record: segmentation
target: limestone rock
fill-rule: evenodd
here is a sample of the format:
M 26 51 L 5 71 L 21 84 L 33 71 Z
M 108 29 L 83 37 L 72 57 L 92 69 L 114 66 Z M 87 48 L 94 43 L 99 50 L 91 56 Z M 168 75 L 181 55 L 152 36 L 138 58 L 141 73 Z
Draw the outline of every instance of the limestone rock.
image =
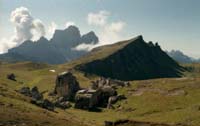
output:
M 80 89 L 79 84 L 75 76 L 72 76 L 74 75 L 70 72 L 64 72 L 62 73 L 57 76 L 55 89 L 55 93 L 59 96 L 64 97 L 68 100 L 74 100 L 75 95 L 78 90 Z
M 75 99 L 75 108 L 81 109 L 85 109 L 88 110 L 96 108 L 98 104 L 99 100 L 100 92 L 101 94 L 100 90 L 81 90 L 77 92 Z

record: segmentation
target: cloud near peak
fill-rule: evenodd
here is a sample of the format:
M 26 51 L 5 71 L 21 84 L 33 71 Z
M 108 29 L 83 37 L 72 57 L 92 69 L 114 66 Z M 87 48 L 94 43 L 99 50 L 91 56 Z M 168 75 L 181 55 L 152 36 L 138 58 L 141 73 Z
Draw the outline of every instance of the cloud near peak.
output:
M 8 51 L 7 50 L 21 44 L 22 43 L 26 40 L 33 40 L 38 39 L 46 34 L 44 25 L 43 24 L 41 20 L 37 19 L 34 18 L 26 7 L 19 7 L 12 11 L 10 17 L 10 21 L 14 26 L 14 35 L 9 38 L 2 38 L 0 41 L 0 53 L 4 53 Z
M 95 13 L 92 12 L 87 15 L 87 21 L 88 25 L 97 26 L 99 30 L 98 35 L 100 41 L 96 44 L 89 44 L 83 43 L 74 48 L 76 50 L 81 51 L 86 50 L 84 51 L 89 51 L 96 47 L 109 44 L 113 44 L 113 43 L 117 42 L 122 39 L 126 39 L 122 37 L 121 33 L 126 25 L 126 23 L 122 21 L 116 21 L 108 22 L 108 19 L 111 15 L 111 13 L 107 11 L 103 10 L 100 11 Z
M 19 43 L 19 44 L 24 41 L 32 39 L 33 37 L 35 38 L 39 37 L 38 38 L 45 35 L 45 28 L 41 20 L 37 19 L 34 19 L 28 9 L 24 7 L 18 7 L 20 8 L 16 8 L 13 12 L 12 10 L 10 18 L 11 23 L 13 23 L 15 27 L 14 29 L 15 31 L 14 40 L 12 41 Z M 37 37 L 35 36 L 36 34 L 37 36 Z

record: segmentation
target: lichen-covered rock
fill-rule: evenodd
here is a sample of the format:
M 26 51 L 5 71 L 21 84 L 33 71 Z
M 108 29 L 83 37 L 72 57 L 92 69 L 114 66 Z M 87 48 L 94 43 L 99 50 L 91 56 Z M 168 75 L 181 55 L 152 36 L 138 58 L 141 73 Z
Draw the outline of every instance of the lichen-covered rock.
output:
M 70 72 L 64 72 L 62 73 L 57 76 L 55 89 L 55 93 L 59 96 L 64 97 L 68 100 L 74 100 L 75 95 L 78 90 L 80 89 L 79 84 L 75 76 L 72 76 L 74 75 Z

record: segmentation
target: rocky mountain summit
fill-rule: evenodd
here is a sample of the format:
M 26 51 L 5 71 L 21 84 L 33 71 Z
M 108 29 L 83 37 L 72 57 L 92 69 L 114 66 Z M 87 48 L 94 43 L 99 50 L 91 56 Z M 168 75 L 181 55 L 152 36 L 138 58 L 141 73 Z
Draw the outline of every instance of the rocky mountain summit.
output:
M 79 29 L 75 26 L 70 26 L 66 29 L 62 30 L 56 30 L 51 40 L 47 40 L 45 37 L 41 37 L 39 40 L 35 41 L 28 40 L 22 43 L 22 44 L 18 46 L 8 50 L 8 53 L 0 55 L 0 59 L 2 60 L 11 61 L 29 61 L 46 63 L 55 64 L 59 64 L 64 63 L 73 59 L 79 58 L 81 56 L 87 53 L 86 51 L 77 51 L 72 48 L 74 48 L 80 44 L 84 43 L 89 44 L 91 43 L 96 44 L 99 40 L 97 36 L 92 31 L 83 35 L 81 35 Z

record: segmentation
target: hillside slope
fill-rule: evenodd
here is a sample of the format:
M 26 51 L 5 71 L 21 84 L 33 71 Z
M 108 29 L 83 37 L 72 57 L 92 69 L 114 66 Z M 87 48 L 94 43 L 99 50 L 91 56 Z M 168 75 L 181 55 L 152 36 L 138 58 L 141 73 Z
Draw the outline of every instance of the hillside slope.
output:
M 30 98 L 22 95 L 15 91 L 20 89 L 21 87 L 28 86 L 30 87 L 37 86 L 41 92 L 48 91 L 44 95 L 45 97 L 54 89 L 56 76 L 60 73 L 72 67 L 71 64 L 53 65 L 39 64 L 27 62 L 20 63 L 10 64 L 4 63 L 0 63 L 0 125 L 7 126 L 15 125 L 19 126 L 23 125 L 28 126 L 61 126 L 65 125 L 74 126 L 82 126 L 85 124 L 91 126 L 104 126 L 104 121 L 115 121 L 121 119 L 135 120 L 142 123 L 135 126 L 152 126 L 153 124 L 157 126 L 200 126 L 200 75 L 200 64 L 185 65 L 191 71 L 185 75 L 188 75 L 183 78 L 169 78 L 148 80 L 130 81 L 130 87 L 126 87 L 117 89 L 119 94 L 124 94 L 127 98 L 127 100 L 117 102 L 114 106 L 116 109 L 110 109 L 102 108 L 102 112 L 92 112 L 71 108 L 64 110 L 56 109 L 56 112 L 48 111 L 30 103 Z M 88 87 L 91 81 L 96 78 L 91 77 L 89 78 L 84 76 L 84 74 L 78 71 L 72 71 L 79 81 L 81 87 Z M 6 75 L 12 72 L 16 75 L 16 81 L 7 80 Z M 154 123 L 151 125 L 145 123 L 148 122 Z M 125 125 L 122 126 L 129 126 L 135 124 Z M 51 72 L 52 68 L 56 72 Z
M 76 66 L 77 69 L 83 71 L 87 73 L 94 74 L 115 79 L 126 80 L 133 80 L 150 79 L 155 78 L 176 77 L 180 77 L 181 73 L 182 67 L 165 53 L 156 42 L 155 46 L 152 42 L 147 43 L 144 41 L 142 36 L 141 36 L 136 37 L 136 38 L 122 42 L 117 43 L 112 45 L 105 46 L 94 49 L 91 53 L 80 59 L 79 58 L 80 64 Z

